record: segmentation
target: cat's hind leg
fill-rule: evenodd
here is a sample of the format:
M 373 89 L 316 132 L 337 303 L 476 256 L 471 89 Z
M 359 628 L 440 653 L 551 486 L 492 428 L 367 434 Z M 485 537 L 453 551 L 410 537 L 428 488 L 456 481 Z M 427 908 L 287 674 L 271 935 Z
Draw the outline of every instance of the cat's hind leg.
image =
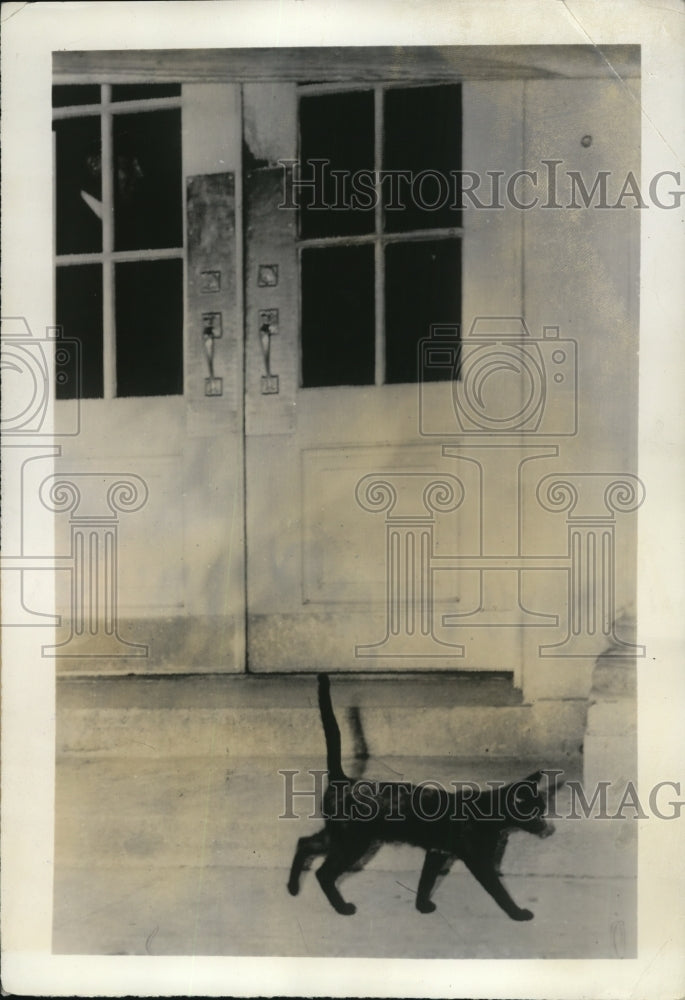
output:
M 291 895 L 297 895 L 299 891 L 301 874 L 310 867 L 311 861 L 314 857 L 326 854 L 329 848 L 329 837 L 325 828 L 313 835 L 299 838 L 291 869 L 287 887 Z

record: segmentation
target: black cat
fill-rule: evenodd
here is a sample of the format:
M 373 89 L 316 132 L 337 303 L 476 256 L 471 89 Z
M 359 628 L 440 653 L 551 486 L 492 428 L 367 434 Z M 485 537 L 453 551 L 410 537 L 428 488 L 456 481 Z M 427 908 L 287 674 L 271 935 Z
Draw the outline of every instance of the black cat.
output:
M 349 778 L 342 770 L 340 734 L 331 701 L 329 678 L 323 673 L 318 678 L 319 704 L 327 748 L 328 785 L 321 806 L 327 824 L 319 833 L 299 839 L 288 882 L 289 893 L 297 895 L 301 875 L 315 856 L 326 855 L 315 875 L 328 900 L 339 914 L 352 915 L 357 908 L 343 899 L 335 884 L 339 877 L 369 858 L 382 843 L 406 843 L 422 848 L 426 853 L 417 891 L 416 908 L 424 914 L 436 910 L 430 898 L 438 877 L 447 873 L 455 859 L 460 859 L 510 918 L 522 921 L 533 919 L 532 911 L 518 907 L 502 884 L 499 869 L 510 831 L 520 829 L 545 838 L 555 829 L 544 817 L 546 802 L 539 786 L 544 774 L 540 771 L 517 783 L 484 791 L 469 787 L 450 794 L 437 783 L 413 786 L 407 783 L 376 782 Z

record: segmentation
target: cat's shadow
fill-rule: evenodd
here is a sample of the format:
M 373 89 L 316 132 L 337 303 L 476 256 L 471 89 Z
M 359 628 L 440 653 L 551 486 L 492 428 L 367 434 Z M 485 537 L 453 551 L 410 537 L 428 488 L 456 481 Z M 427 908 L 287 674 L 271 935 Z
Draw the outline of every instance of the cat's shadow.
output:
M 360 709 L 356 706 L 350 706 L 347 711 L 348 722 L 352 734 L 354 751 L 353 757 L 355 768 L 354 778 L 357 780 L 364 776 L 370 756 L 363 728 Z

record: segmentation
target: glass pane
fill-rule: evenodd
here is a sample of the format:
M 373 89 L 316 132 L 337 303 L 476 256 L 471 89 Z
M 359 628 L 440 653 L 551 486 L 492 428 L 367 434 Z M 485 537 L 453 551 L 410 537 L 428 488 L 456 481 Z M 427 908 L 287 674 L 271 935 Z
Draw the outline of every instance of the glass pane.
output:
M 118 263 L 115 267 L 116 311 L 116 357 L 117 396 L 147 396 L 181 394 L 183 390 L 183 265 L 180 259 Z
M 181 84 L 120 84 L 111 86 L 111 99 L 115 102 L 181 96 Z
M 374 99 L 371 91 L 303 97 L 300 102 L 300 180 L 315 180 L 315 189 L 302 187 L 294 191 L 294 200 L 301 206 L 300 231 L 303 238 L 337 235 L 365 234 L 374 230 L 373 183 L 374 155 Z M 309 162 L 315 158 L 331 161 L 316 172 Z M 353 194 L 356 207 L 345 207 L 351 205 Z M 331 171 L 342 171 L 337 178 Z
M 54 85 L 52 88 L 52 105 L 54 108 L 61 107 L 92 104 L 98 104 L 100 101 L 100 85 Z
M 353 247 L 333 247 L 322 249 L 307 249 L 302 252 L 302 381 L 304 387 L 323 386 L 374 384 L 374 336 L 375 322 L 374 299 L 374 265 L 373 246 Z
M 53 125 L 56 138 L 55 168 L 56 172 L 56 251 L 58 255 L 73 253 L 98 252 L 102 250 L 101 153 L 100 118 L 96 116 L 55 121 Z
M 115 250 L 148 249 L 182 246 L 181 121 L 180 108 L 153 112 L 113 115 L 114 196 L 115 214 Z
M 91 398 L 103 398 L 103 337 L 102 266 L 98 264 L 74 266 L 58 266 L 56 270 L 56 323 L 63 327 L 64 345 L 56 345 L 56 394 L 58 399 Z M 72 350 L 72 341 L 78 341 L 78 350 Z
M 383 199 L 385 211 L 385 229 L 389 232 L 406 232 L 413 229 L 461 226 L 461 214 L 458 206 L 460 197 L 456 179 L 449 172 L 461 170 L 461 88 L 458 84 L 426 87 L 390 89 L 385 92 L 383 165 L 384 171 L 403 171 L 409 173 L 409 179 L 397 177 L 394 187 L 384 178 Z
M 430 241 L 391 243 L 386 248 L 385 333 L 386 339 L 386 383 L 416 382 L 419 377 L 418 343 L 423 338 L 429 337 L 431 324 L 459 324 L 461 308 L 461 242 L 455 239 Z M 452 371 L 443 366 L 423 372 L 423 380 L 437 380 L 452 377 Z

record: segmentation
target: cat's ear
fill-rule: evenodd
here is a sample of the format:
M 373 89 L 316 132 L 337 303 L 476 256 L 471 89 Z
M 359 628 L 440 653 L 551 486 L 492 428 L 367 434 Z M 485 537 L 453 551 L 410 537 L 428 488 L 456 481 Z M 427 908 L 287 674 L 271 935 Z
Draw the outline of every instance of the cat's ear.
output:
M 538 770 L 524 779 L 524 783 L 533 784 L 538 787 L 538 791 L 544 794 L 554 795 L 564 783 L 564 771 L 557 769 L 551 769 L 547 770 Z M 544 784 L 544 788 L 540 786 Z
M 539 770 L 522 780 L 526 783 L 530 784 L 539 785 L 543 778 L 543 772 Z

